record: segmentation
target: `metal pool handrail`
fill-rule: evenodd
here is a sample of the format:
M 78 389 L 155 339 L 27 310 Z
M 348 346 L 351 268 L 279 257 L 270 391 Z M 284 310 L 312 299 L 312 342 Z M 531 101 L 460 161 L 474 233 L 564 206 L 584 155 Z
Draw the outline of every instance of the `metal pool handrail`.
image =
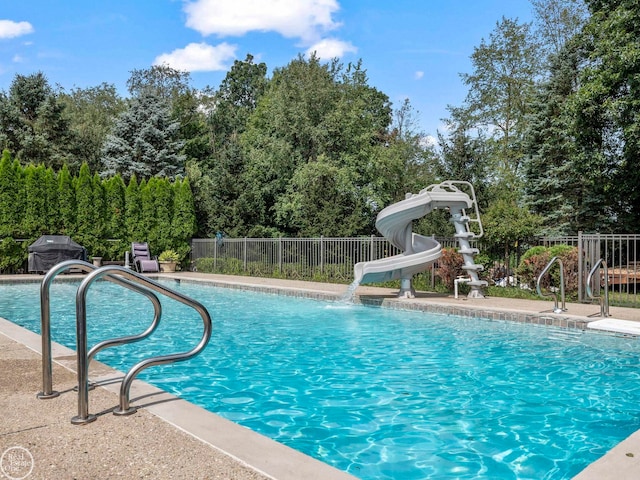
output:
M 95 265 L 79 260 L 67 260 L 56 265 L 47 272 L 42 281 L 40 289 L 42 359 L 42 391 L 37 394 L 38 399 L 49 399 L 59 396 L 59 392 L 53 390 L 52 379 L 52 364 L 50 316 L 50 286 L 58 274 L 75 267 L 86 273 L 97 269 Z M 151 334 L 157 327 L 161 314 L 161 305 L 157 296 L 151 291 L 142 286 L 119 277 L 108 276 L 104 279 L 147 296 L 154 306 L 154 318 L 149 328 L 140 334 L 107 341 L 97 345 L 89 353 L 89 360 L 100 350 L 109 346 L 117 345 L 139 341 Z
M 608 292 L 609 288 L 608 269 L 606 261 L 604 259 L 600 258 L 589 272 L 586 283 L 586 292 L 589 298 L 594 299 L 596 298 L 593 294 L 591 286 L 593 276 L 601 264 L 602 264 L 604 271 L 604 296 L 597 297 L 599 299 L 600 307 L 600 314 L 602 318 L 610 316 L 609 309 L 609 305 Z
M 567 310 L 565 306 L 564 274 L 563 264 L 560 258 L 556 256 L 557 257 L 553 257 L 545 267 L 539 276 L 536 283 L 537 293 L 541 296 L 550 296 L 542 293 L 541 286 L 541 279 L 550 269 L 556 262 L 559 263 L 560 269 L 560 290 L 562 305 L 561 309 L 558 306 L 558 298 L 556 292 L 551 292 L 551 294 L 554 298 L 554 306 L 553 313 L 561 313 Z
M 140 274 L 119 266 L 106 266 L 89 273 L 78 289 L 76 296 L 78 383 L 78 415 L 71 419 L 72 424 L 84 424 L 95 420 L 96 416 L 88 414 L 88 362 L 86 316 L 86 298 L 89 287 L 95 281 L 102 277 L 115 274 L 129 279 L 134 282 L 142 284 L 148 289 L 162 294 L 196 310 L 202 318 L 204 326 L 203 336 L 194 348 L 185 352 L 148 358 L 139 362 L 130 369 L 123 379 L 120 390 L 120 403 L 118 408 L 114 409 L 113 413 L 119 415 L 127 415 L 136 412 L 135 407 L 130 407 L 129 396 L 130 387 L 137 374 L 148 367 L 190 359 L 200 353 L 206 346 L 211 336 L 212 324 L 210 316 L 206 308 L 199 302 L 160 284 Z

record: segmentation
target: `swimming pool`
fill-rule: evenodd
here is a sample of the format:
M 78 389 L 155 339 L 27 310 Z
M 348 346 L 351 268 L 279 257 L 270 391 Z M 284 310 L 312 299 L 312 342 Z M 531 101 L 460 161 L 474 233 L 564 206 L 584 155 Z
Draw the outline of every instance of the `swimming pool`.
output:
M 172 282 L 171 286 L 203 302 L 210 311 L 214 324 L 214 335 L 204 354 L 185 363 L 151 368 L 140 377 L 205 408 L 364 479 L 471 478 L 570 478 L 640 426 L 638 370 L 639 346 L 635 340 L 519 324 L 339 304 L 222 289 Z M 150 308 L 136 296 L 103 281 L 92 288 L 88 307 L 89 345 L 110 337 L 138 332 L 152 320 Z M 127 369 L 141 358 L 136 353 L 143 344 L 145 355 L 183 350 L 198 340 L 202 329 L 200 317 L 170 300 L 165 305 L 162 324 L 148 342 L 104 351 L 98 359 L 116 368 Z M 39 285 L 0 285 L 0 315 L 39 333 L 39 313 L 35 307 Z M 53 287 L 52 326 L 53 340 L 75 348 L 74 285 L 56 282 Z M 118 312 L 128 312 L 125 318 L 113 319 L 113 299 L 118 298 Z

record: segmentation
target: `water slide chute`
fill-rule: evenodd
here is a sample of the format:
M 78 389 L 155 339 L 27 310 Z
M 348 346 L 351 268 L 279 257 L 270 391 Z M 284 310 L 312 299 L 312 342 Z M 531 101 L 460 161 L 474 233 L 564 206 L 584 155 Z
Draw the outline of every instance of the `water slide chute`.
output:
M 474 263 L 472 258 L 480 251 L 470 246 L 470 241 L 481 237 L 483 233 L 473 186 L 469 182 L 447 181 L 432 185 L 415 194 L 407 194 L 405 199 L 383 209 L 378 215 L 376 221 L 376 228 L 390 243 L 402 252 L 398 255 L 356 264 L 354 268 L 354 285 L 380 282 L 401 279 L 400 297 L 412 297 L 416 294 L 410 282 L 414 275 L 424 271 L 442 256 L 442 246 L 434 238 L 412 233 L 412 222 L 428 214 L 436 209 L 448 209 L 451 215 L 450 220 L 454 225 L 456 232 L 454 236 L 459 244 L 459 252 L 464 258 L 463 270 L 467 272 L 469 279 L 464 281 L 472 288 L 468 297 L 483 298 L 481 287 L 485 286 L 487 282 L 479 280 L 478 272 L 482 270 L 482 266 Z M 470 223 L 475 223 L 479 226 L 474 231 L 469 227 Z

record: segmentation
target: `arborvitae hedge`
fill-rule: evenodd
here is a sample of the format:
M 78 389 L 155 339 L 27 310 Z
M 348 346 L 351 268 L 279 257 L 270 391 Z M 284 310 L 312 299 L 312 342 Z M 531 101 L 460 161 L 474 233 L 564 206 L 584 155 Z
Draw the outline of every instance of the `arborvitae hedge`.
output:
M 65 164 L 57 173 L 40 165 L 22 166 L 5 151 L 0 160 L 0 260 L 0 273 L 13 273 L 25 268 L 29 245 L 43 234 L 58 234 L 67 235 L 87 248 L 90 256 L 100 256 L 107 260 L 124 260 L 125 251 L 129 250 L 131 242 L 148 242 L 153 254 L 160 254 L 163 250 L 172 249 L 180 253 L 184 261 L 187 257 L 191 238 L 195 231 L 195 210 L 191 188 L 187 180 L 170 181 L 164 178 L 154 178 L 140 182 L 133 176 L 126 187 L 120 175 L 102 180 L 97 174 L 92 174 L 85 163 L 74 178 Z

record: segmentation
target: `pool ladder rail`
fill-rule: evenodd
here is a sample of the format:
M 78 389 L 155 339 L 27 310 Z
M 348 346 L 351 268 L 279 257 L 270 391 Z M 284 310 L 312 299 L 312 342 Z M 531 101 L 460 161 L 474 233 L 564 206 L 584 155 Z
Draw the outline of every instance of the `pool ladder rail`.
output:
M 538 295 L 542 297 L 547 296 L 554 296 L 554 304 L 553 313 L 559 314 L 568 310 L 565 303 L 564 274 L 564 269 L 562 261 L 559 257 L 556 256 L 551 259 L 537 278 L 536 287 Z M 543 293 L 541 287 L 541 280 L 550 270 L 555 263 L 559 263 L 560 275 L 560 285 L 561 307 L 558 304 L 558 296 L 556 292 L 552 291 L 549 293 Z
M 600 317 L 605 318 L 610 316 L 609 307 L 609 299 L 608 295 L 609 285 L 609 279 L 607 263 L 604 259 L 600 258 L 595 264 L 588 274 L 586 284 L 586 290 L 587 296 L 591 299 L 598 299 L 600 304 Z M 604 295 L 594 296 L 593 290 L 591 286 L 593 282 L 594 275 L 598 272 L 601 264 L 604 272 L 603 278 L 604 280 Z
M 108 347 L 131 343 L 145 339 L 155 331 L 160 321 L 162 310 L 161 304 L 156 293 L 161 294 L 195 309 L 202 318 L 204 326 L 203 336 L 194 348 L 186 352 L 147 358 L 134 365 L 124 377 L 120 387 L 119 404 L 112 412 L 117 415 L 128 415 L 135 412 L 136 408 L 130 406 L 129 394 L 131 385 L 137 374 L 148 367 L 187 360 L 199 354 L 206 346 L 211 336 L 212 324 L 210 316 L 206 308 L 195 300 L 160 284 L 132 270 L 118 266 L 106 266 L 98 268 L 91 264 L 77 260 L 69 260 L 60 263 L 48 271 L 43 280 L 40 288 L 43 386 L 43 390 L 36 396 L 41 399 L 55 398 L 60 394 L 52 388 L 52 364 L 50 318 L 50 285 L 58 274 L 71 269 L 79 269 L 85 272 L 90 272 L 80 285 L 76 294 L 76 327 L 78 390 L 78 415 L 71 419 L 72 424 L 85 424 L 94 421 L 97 417 L 88 413 L 88 393 L 89 389 L 88 372 L 90 361 L 98 352 Z M 89 287 L 99 279 L 103 279 L 117 284 L 147 297 L 151 302 L 154 309 L 154 317 L 149 327 L 139 334 L 112 339 L 98 343 L 87 352 L 86 299 Z

